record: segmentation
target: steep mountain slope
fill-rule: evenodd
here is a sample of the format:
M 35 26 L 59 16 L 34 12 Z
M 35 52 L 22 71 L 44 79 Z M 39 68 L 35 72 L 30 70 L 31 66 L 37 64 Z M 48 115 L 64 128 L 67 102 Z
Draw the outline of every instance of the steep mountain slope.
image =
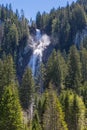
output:
M 80 32 L 86 27 L 87 23 L 87 17 L 86 8 L 86 4 L 83 6 L 78 0 L 77 3 L 74 3 L 74 1 L 70 7 L 67 3 L 67 7 L 65 8 L 58 8 L 57 10 L 53 9 L 51 10 L 49 14 L 45 13 L 44 12 L 41 16 L 40 12 L 38 12 L 36 18 L 36 22 L 37 28 L 39 28 L 43 31 L 41 32 L 45 32 L 52 37 L 53 41 L 51 42 L 55 45 L 56 49 L 59 49 L 64 50 L 62 49 L 68 50 L 70 46 L 74 43 L 74 39 L 76 35 L 77 32 Z
M 43 62 L 46 63 L 53 49 L 59 50 L 60 49 L 61 51 L 65 50 L 68 52 L 69 49 L 71 45 L 76 44 L 79 49 L 78 45 L 79 46 L 84 40 L 84 38 L 86 39 L 87 35 L 86 24 L 87 26 L 87 2 L 84 0 L 78 0 L 76 3 L 72 3 L 72 5 L 68 5 L 67 3 L 67 7 L 63 8 L 58 8 L 57 10 L 53 9 L 51 10 L 49 14 L 48 14 L 44 12 L 41 16 L 40 12 L 38 12 L 36 17 L 36 21 L 32 21 L 30 26 L 28 20 L 25 18 L 23 10 L 21 12 L 21 17 L 19 14 L 17 9 L 16 13 L 13 12 L 12 9 L 11 5 L 4 7 L 3 4 L 0 8 L 0 14 L 1 12 L 0 19 L 0 56 L 2 59 L 4 52 L 6 55 L 11 54 L 13 57 L 14 61 L 16 65 L 17 74 L 19 79 L 21 79 L 22 75 L 23 75 L 24 71 L 30 60 L 30 58 L 33 52 L 33 47 L 31 46 L 32 42 L 32 38 L 34 41 L 36 33 L 36 28 L 37 28 L 41 31 L 41 35 L 46 34 L 50 37 L 50 45 L 45 48 L 44 49 L 41 53 L 43 53 L 42 59 Z M 86 41 L 85 39 L 85 44 L 84 44 L 86 47 Z
M 36 18 L 36 21 L 31 21 L 31 24 L 25 17 L 22 9 L 20 16 L 17 9 L 15 14 L 12 10 L 11 5 L 4 7 L 2 4 L 0 7 L 0 130 L 87 130 L 87 5 L 85 0 L 79 0 L 75 3 L 72 3 L 72 5 L 62 8 L 54 9 L 48 14 L 44 12 L 41 16 L 39 11 Z

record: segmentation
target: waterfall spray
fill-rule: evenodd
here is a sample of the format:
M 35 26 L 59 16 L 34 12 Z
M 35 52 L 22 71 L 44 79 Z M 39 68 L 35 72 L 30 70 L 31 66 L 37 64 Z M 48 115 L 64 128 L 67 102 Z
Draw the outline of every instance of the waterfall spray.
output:
M 42 35 L 40 30 L 38 29 L 36 29 L 36 34 L 35 38 L 32 38 L 32 43 L 33 53 L 30 59 L 29 66 L 31 67 L 32 71 L 34 77 L 37 76 L 37 71 L 39 70 L 40 66 L 40 65 L 42 62 L 43 52 L 47 47 L 50 43 L 50 39 L 48 35 L 44 34 Z

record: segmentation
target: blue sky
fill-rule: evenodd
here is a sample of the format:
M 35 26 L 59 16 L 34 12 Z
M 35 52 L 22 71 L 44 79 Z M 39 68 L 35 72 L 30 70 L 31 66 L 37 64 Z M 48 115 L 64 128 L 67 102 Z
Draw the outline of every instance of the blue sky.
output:
M 24 11 L 25 15 L 29 20 L 32 16 L 32 19 L 35 19 L 36 14 L 39 10 L 42 14 L 43 11 L 49 12 L 51 8 L 52 10 L 53 7 L 58 8 L 60 6 L 66 6 L 67 2 L 68 1 L 69 1 L 70 5 L 72 2 L 73 1 L 77 1 L 75 0 L 4 0 L 0 0 L 0 4 L 5 4 L 5 6 L 7 2 L 8 4 L 11 3 L 12 5 L 13 10 L 15 11 L 17 9 L 20 11 L 22 8 Z

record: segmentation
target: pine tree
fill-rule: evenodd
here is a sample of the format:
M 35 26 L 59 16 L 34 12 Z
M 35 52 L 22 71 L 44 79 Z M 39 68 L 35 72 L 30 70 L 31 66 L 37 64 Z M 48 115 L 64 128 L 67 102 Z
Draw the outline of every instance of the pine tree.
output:
M 1 59 L 0 61 L 0 99 L 1 99 L 3 88 L 3 63 Z
M 84 130 L 86 128 L 85 119 L 86 121 L 85 115 L 86 109 L 83 101 L 81 97 L 80 97 L 76 94 L 71 91 L 67 91 L 62 93 L 61 92 L 60 100 L 62 104 L 63 109 L 65 113 L 65 121 L 67 122 L 68 128 L 70 130 Z
M 32 75 L 31 69 L 30 68 L 26 68 L 26 69 L 23 76 L 20 90 L 20 97 L 22 105 L 22 106 L 24 109 L 28 109 L 30 106 L 32 102 L 34 94 L 34 81 Z
M 72 46 L 70 49 L 69 57 L 68 62 L 68 72 L 65 80 L 65 84 L 67 88 L 71 88 L 77 90 L 78 90 L 79 86 L 80 87 L 82 79 L 81 70 L 81 65 L 79 53 L 76 48 L 75 46 Z
M 84 48 L 82 48 L 81 53 L 80 52 L 81 56 L 82 69 L 82 80 L 84 84 L 87 80 L 87 50 Z
M 8 54 L 7 58 L 4 54 L 2 62 L 0 59 L 0 96 L 2 96 L 3 92 L 5 86 L 7 86 L 11 84 L 16 84 L 17 82 L 16 78 L 16 74 L 14 66 L 13 60 L 10 54 L 9 56 Z
M 37 111 L 35 111 L 32 123 L 32 130 L 42 130 L 40 123 L 39 117 Z
M 39 11 L 36 16 L 36 25 L 39 30 L 41 27 L 41 15 Z
M 64 86 L 64 81 L 67 70 L 67 65 L 66 67 L 65 61 L 60 51 L 59 50 L 57 54 L 56 51 L 53 51 L 53 52 L 48 61 L 47 66 L 46 80 L 46 84 L 47 84 L 51 81 L 58 89 L 59 93 L 60 91 Z
M 63 114 L 61 106 L 59 101 L 57 97 L 55 92 L 53 90 L 49 90 L 46 92 L 45 107 L 43 117 L 43 130 L 55 130 L 53 129 L 58 130 L 68 130 L 67 127 L 67 126 L 64 120 L 64 114 Z
M 79 95 L 82 96 L 85 106 L 87 107 L 87 82 L 85 82 L 79 89 Z
M 3 48 L 7 55 L 8 54 L 14 54 L 14 51 L 16 51 L 16 47 L 18 43 L 18 34 L 17 29 L 15 24 L 10 25 L 12 24 L 10 23 L 9 25 L 9 22 L 6 22 L 4 26 L 4 39 Z
M 77 130 L 83 130 L 85 127 L 85 106 L 81 98 L 75 95 L 74 96 L 71 112 L 72 110 L 73 115 L 72 113 L 72 128 L 70 129 L 74 130 L 72 129 Z
M 17 28 L 15 24 L 12 24 L 9 29 L 9 33 L 8 31 L 6 39 L 7 41 L 6 40 L 7 43 L 7 48 L 6 49 L 8 50 L 5 50 L 10 52 L 7 52 L 13 54 L 13 56 L 14 56 L 17 50 L 18 40 L 18 32 Z
M 84 9 L 81 7 L 83 6 L 81 6 L 78 4 L 74 6 L 74 9 L 72 13 L 72 17 L 73 21 L 72 20 L 73 24 L 75 30 L 76 29 L 75 31 L 80 30 L 80 31 L 86 26 L 87 18 L 86 20 L 86 15 Z M 78 19 L 78 20 L 77 21 L 77 19 Z
M 65 118 L 66 123 L 67 121 L 68 127 L 69 128 L 70 128 L 69 124 L 71 123 L 69 123 L 71 119 L 69 118 L 71 118 L 70 115 L 70 108 L 71 110 L 70 106 L 69 93 L 67 92 L 65 96 L 64 102 L 64 106 Z
M 14 65 L 13 59 L 11 55 L 8 55 L 3 61 L 3 76 L 2 74 L 3 78 L 3 79 L 2 83 L 3 81 L 3 86 L 7 86 L 12 83 L 16 83 L 16 71 Z
M 23 128 L 23 120 L 22 111 L 19 100 L 16 88 L 14 87 L 16 86 L 10 85 L 8 87 L 7 85 L 4 89 L 3 95 L 1 99 L 0 106 L 0 130 L 22 130 Z

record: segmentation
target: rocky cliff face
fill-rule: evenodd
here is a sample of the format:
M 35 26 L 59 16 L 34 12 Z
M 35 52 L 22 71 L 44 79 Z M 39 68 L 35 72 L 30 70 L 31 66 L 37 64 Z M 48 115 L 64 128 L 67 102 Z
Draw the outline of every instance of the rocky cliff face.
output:
M 81 31 L 83 32 L 77 32 L 74 40 L 75 45 L 79 48 L 80 45 L 87 36 L 87 27 L 84 27 L 86 28 Z
M 45 34 L 41 34 L 40 30 L 37 29 L 35 34 L 35 31 L 34 34 L 29 37 L 31 38 L 29 38 L 27 46 L 25 47 L 23 51 L 19 57 L 20 57 L 18 63 L 18 74 L 21 78 L 22 77 L 24 70 L 27 66 L 31 67 L 33 75 L 35 76 L 36 74 L 36 70 L 37 72 L 40 66 L 41 62 L 46 63 L 53 50 L 55 47 L 54 43 L 53 45 L 51 39 L 51 38 Z M 87 36 L 87 27 L 84 27 L 86 28 L 81 31 L 82 32 L 77 32 L 75 37 L 73 41 L 74 41 L 75 45 L 79 48 L 80 45 Z
M 46 63 L 48 58 L 50 55 L 53 49 L 53 45 L 51 44 L 50 37 L 48 35 L 44 34 L 43 35 L 39 29 L 36 29 L 36 34 L 35 31 L 33 35 L 32 33 L 31 36 L 29 38 L 27 45 L 23 50 L 23 51 L 19 53 L 18 68 L 17 66 L 18 70 L 18 73 L 20 81 L 21 79 L 21 78 L 24 72 L 25 68 L 29 66 L 30 67 L 31 67 L 33 75 L 34 76 L 36 76 L 38 71 L 39 71 L 40 65 L 42 62 Z
M 31 41 L 29 39 L 27 46 L 21 51 L 23 52 L 19 52 L 18 60 L 17 65 L 17 73 L 19 81 L 20 82 L 23 75 L 24 71 L 27 66 L 33 51 L 31 46 L 30 45 Z

